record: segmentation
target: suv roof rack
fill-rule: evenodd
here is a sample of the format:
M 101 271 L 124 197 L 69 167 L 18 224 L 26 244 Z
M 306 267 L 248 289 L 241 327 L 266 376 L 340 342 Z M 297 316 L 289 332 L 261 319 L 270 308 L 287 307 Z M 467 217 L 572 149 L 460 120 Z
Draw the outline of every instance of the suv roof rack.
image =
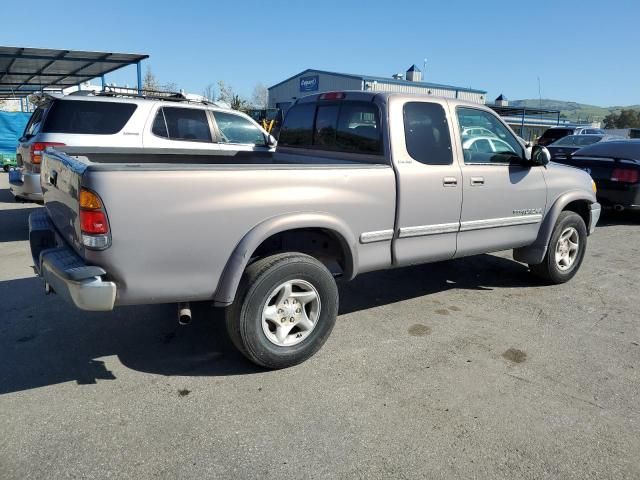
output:
M 146 89 L 139 90 L 136 88 L 113 86 L 105 86 L 103 90 L 93 93 L 97 96 L 122 97 L 129 97 L 154 100 L 162 100 L 174 102 L 187 102 L 214 106 L 222 108 L 228 108 L 227 106 L 218 102 L 211 101 L 198 95 L 191 95 L 180 92 L 176 92 L 156 90 Z

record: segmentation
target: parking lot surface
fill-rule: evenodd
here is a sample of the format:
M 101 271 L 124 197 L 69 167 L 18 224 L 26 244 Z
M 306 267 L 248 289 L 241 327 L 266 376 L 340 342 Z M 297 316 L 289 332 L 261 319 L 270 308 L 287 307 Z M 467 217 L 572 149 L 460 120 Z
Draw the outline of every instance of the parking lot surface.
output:
M 640 478 L 640 305 L 638 301 L 640 238 L 640 218 L 606 215 L 591 238 L 583 267 L 571 283 L 559 286 L 542 286 L 508 252 L 364 275 L 340 287 L 341 307 L 336 327 L 324 348 L 306 363 L 283 371 L 264 371 L 252 365 L 231 347 L 218 311 L 206 305 L 196 306 L 192 326 L 178 327 L 175 305 L 127 307 L 108 313 L 80 312 L 53 295 L 45 296 L 42 282 L 34 276 L 27 241 L 27 215 L 38 205 L 13 203 L 5 173 L 0 178 L 0 479 L 87 478 L 552 478 L 565 479 Z

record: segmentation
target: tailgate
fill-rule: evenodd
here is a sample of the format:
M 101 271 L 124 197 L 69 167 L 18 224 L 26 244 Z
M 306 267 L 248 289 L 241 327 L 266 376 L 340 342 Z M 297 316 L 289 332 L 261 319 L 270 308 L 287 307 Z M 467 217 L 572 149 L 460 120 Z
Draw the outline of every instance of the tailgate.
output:
M 44 152 L 41 173 L 41 183 L 44 196 L 45 206 L 54 225 L 61 236 L 79 253 L 83 250 L 79 219 L 79 195 L 82 176 L 87 167 L 88 161 L 82 157 L 77 158 L 71 157 L 59 151 L 49 148 Z

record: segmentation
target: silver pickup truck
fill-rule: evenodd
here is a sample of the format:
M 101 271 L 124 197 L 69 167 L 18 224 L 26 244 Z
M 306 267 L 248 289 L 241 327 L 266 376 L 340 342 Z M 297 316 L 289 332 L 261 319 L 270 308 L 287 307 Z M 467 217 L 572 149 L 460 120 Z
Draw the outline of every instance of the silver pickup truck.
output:
M 362 273 L 513 248 L 515 260 L 529 264 L 532 272 L 552 283 L 564 283 L 575 275 L 584 258 L 588 234 L 592 233 L 601 212 L 590 175 L 578 169 L 549 163 L 549 153 L 541 146 L 528 153 L 507 125 L 487 107 L 455 100 L 413 95 L 357 92 L 332 92 L 300 98 L 287 113 L 275 152 L 240 152 L 89 148 L 49 149 L 44 153 L 42 183 L 46 208 L 30 215 L 30 238 L 33 260 L 49 291 L 54 291 L 84 310 L 110 310 L 119 305 L 177 302 L 183 320 L 190 319 L 189 301 L 212 301 L 226 310 L 227 329 L 235 345 L 255 364 L 277 369 L 305 361 L 321 347 L 333 328 L 338 310 L 337 276 L 349 280 Z

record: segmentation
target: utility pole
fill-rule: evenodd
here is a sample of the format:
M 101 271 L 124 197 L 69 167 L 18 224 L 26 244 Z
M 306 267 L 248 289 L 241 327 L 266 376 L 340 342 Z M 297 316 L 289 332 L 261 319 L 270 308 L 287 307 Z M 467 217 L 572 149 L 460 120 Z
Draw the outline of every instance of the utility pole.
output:
M 542 104 L 541 91 L 541 87 L 540 78 L 538 75 L 537 79 L 538 83 L 539 102 L 539 108 L 542 109 Z

